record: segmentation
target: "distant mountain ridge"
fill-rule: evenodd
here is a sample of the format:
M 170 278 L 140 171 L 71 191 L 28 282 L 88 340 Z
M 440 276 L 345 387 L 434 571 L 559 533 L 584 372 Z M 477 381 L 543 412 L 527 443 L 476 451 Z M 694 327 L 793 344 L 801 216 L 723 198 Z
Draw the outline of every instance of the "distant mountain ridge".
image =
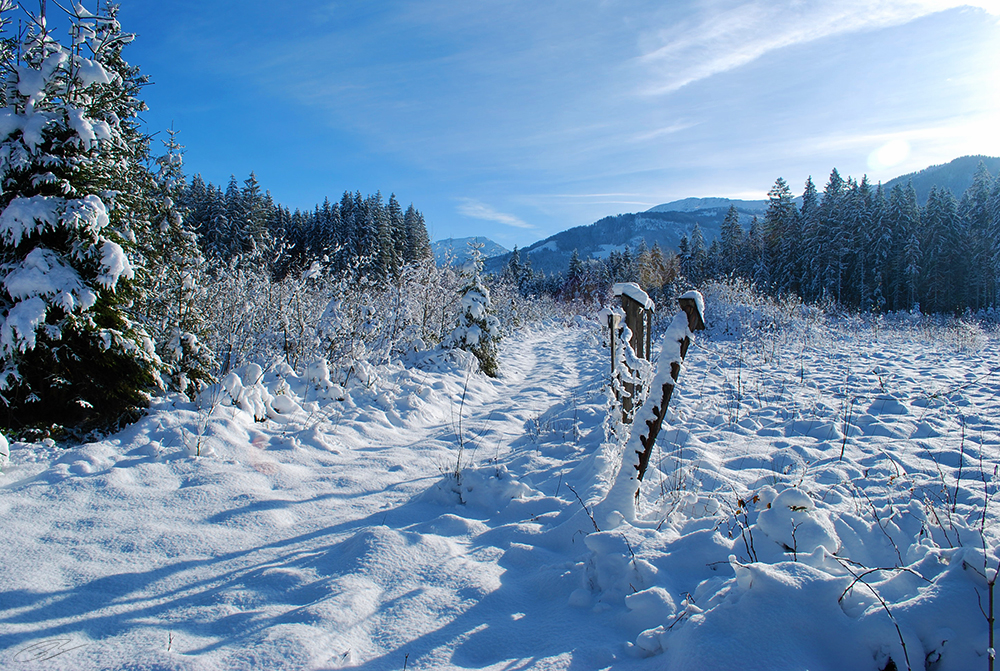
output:
M 528 258 L 535 270 L 551 274 L 565 272 L 575 249 L 582 259 L 605 258 L 614 250 L 623 250 L 627 246 L 634 249 L 644 241 L 649 248 L 658 243 L 664 250 L 677 250 L 682 237 L 690 237 L 697 222 L 708 245 L 718 236 L 721 224 L 730 206 L 736 207 L 745 230 L 754 216 L 763 218 L 768 206 L 768 200 L 748 200 L 708 197 L 704 198 L 687 198 L 655 206 L 643 212 L 623 214 L 606 217 L 592 224 L 575 227 L 555 234 L 520 250 L 522 258 Z M 949 188 L 958 199 L 970 184 L 980 162 L 984 163 L 995 178 L 1000 172 L 1000 157 L 964 156 L 949 162 L 895 178 L 883 184 L 886 194 L 895 185 L 913 184 L 919 203 L 923 205 L 932 187 Z M 499 272 L 509 260 L 509 253 L 487 259 L 486 271 Z M 826 181 L 825 177 L 815 184 L 821 193 Z M 802 203 L 799 196 L 794 202 Z
M 522 258 L 529 259 L 533 269 L 547 274 L 562 273 L 567 269 L 574 249 L 582 259 L 608 257 L 612 251 L 622 251 L 627 247 L 634 249 L 644 243 L 651 248 L 655 243 L 665 250 L 676 250 L 682 237 L 690 236 L 697 223 L 707 242 L 718 237 L 721 225 L 732 201 L 725 199 L 712 199 L 725 202 L 720 206 L 688 211 L 671 210 L 621 214 L 604 218 L 592 224 L 568 229 L 519 250 Z M 762 216 L 762 210 L 748 209 L 736 205 L 742 224 L 747 227 L 754 216 Z M 486 260 L 486 270 L 492 272 L 502 270 L 510 255 L 503 255 Z
M 753 200 L 753 201 L 715 197 L 697 198 L 693 197 L 655 206 L 645 212 L 692 212 L 705 209 L 727 208 L 731 205 L 735 205 L 740 211 L 764 213 L 768 205 L 768 200 Z
M 462 238 L 450 238 L 433 242 L 432 247 L 436 263 L 441 266 L 450 263 L 463 263 L 470 258 L 470 242 L 483 244 L 482 251 L 484 259 L 509 254 L 509 250 L 488 238 L 481 236 Z

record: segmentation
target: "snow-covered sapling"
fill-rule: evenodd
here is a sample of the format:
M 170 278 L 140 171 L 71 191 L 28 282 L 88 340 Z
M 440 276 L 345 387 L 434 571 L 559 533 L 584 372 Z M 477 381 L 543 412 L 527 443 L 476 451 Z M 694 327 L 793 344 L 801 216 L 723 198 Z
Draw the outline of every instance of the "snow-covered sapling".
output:
M 498 345 L 501 336 L 499 320 L 494 316 L 489 292 L 483 283 L 481 275 L 483 267 L 481 251 L 482 243 L 469 243 L 472 250 L 472 277 L 464 289 L 461 304 L 461 309 L 456 326 L 444 343 L 444 347 L 463 349 L 475 355 L 479 362 L 482 372 L 491 377 L 496 377 L 499 372 Z

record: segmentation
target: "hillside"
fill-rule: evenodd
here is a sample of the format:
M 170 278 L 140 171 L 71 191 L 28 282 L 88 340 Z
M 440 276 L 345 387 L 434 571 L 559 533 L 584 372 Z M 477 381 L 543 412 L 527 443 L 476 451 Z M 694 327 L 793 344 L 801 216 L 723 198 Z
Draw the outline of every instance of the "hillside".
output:
M 752 201 L 714 197 L 706 198 L 688 198 L 655 206 L 645 212 L 692 212 L 707 209 L 727 209 L 731 205 L 736 206 L 739 210 L 747 212 L 754 212 L 762 214 L 767 210 L 768 200 L 756 200 Z
M 644 241 L 649 248 L 658 243 L 663 249 L 677 249 L 682 237 L 690 235 L 696 223 L 700 226 L 705 239 L 709 241 L 716 237 L 730 205 L 727 200 L 725 205 L 687 211 L 650 211 L 606 217 L 590 225 L 577 227 L 558 233 L 521 250 L 522 257 L 529 257 L 533 269 L 549 274 L 562 273 L 567 269 L 574 249 L 584 258 L 605 258 L 614 250 L 623 251 L 627 245 L 634 249 Z M 509 255 L 492 258 L 486 265 L 487 271 L 499 271 L 507 262 Z M 752 217 L 761 215 L 759 210 L 743 208 L 737 205 L 744 226 L 748 226 Z
M 945 188 L 949 189 L 956 198 L 960 198 L 963 193 L 972 183 L 974 175 L 980 162 L 984 163 L 992 176 L 996 177 L 1000 171 L 1000 157 L 994 157 L 975 155 L 957 158 L 946 164 L 931 166 L 918 172 L 906 174 L 886 182 L 883 186 L 887 190 L 898 184 L 904 187 L 911 181 L 917 195 L 918 203 L 923 206 L 932 187 Z

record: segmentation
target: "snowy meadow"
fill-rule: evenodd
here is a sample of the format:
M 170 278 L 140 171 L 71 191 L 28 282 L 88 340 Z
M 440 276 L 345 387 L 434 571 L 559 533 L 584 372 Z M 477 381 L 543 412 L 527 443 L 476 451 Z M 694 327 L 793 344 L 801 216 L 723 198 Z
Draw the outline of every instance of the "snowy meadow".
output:
M 384 357 L 242 366 L 193 400 L 179 394 L 161 396 L 141 420 L 120 432 L 88 443 L 12 442 L 0 487 L 5 569 L 0 578 L 0 657 L 5 668 L 44 669 L 889 669 L 990 669 L 990 602 L 997 566 L 998 362 L 996 329 L 985 323 L 905 315 L 865 319 L 763 298 L 733 286 L 705 286 L 707 330 L 691 345 L 632 518 L 596 515 L 621 467 L 625 440 L 609 398 L 610 350 L 596 312 L 543 310 L 508 331 L 499 348 L 499 377 L 485 377 L 467 352 L 415 347 Z M 661 323 L 668 321 L 675 307 L 660 305 Z
M 351 194 L 301 213 L 277 204 L 254 176 L 223 189 L 183 173 L 183 149 L 172 130 L 155 157 L 139 118 L 146 78 L 121 55 L 134 36 L 121 30 L 115 5 L 63 10 L 64 40 L 40 13 L 0 0 L 0 430 L 0 668 L 34 670 L 250 671 L 260 669 L 752 669 L 993 671 L 994 591 L 1000 554 L 996 494 L 1000 447 L 996 302 L 1000 184 L 982 164 L 962 200 L 934 189 L 921 210 L 913 186 L 889 191 L 833 173 L 822 199 L 809 179 L 800 209 L 782 178 L 769 195 L 768 211 L 745 235 L 735 206 L 725 217 L 720 244 L 706 247 L 696 225 L 680 255 L 628 245 L 604 259 L 573 257 L 566 275 L 538 273 L 514 251 L 501 272 L 488 277 L 476 246 L 466 266 L 435 264 L 423 215 L 392 196 Z M 652 364 L 609 344 L 610 288 L 640 281 L 659 301 Z M 652 416 L 664 420 L 639 486 L 636 447 Z M 703 308 L 707 330 L 681 345 L 698 323 L 673 298 Z M 635 426 L 622 422 L 623 394 L 637 382 Z M 666 381 L 687 353 L 664 418 Z M 757 294 L 749 283 L 780 296 L 801 295 L 826 307 Z M 977 319 L 923 316 L 916 305 L 932 311 L 977 314 Z

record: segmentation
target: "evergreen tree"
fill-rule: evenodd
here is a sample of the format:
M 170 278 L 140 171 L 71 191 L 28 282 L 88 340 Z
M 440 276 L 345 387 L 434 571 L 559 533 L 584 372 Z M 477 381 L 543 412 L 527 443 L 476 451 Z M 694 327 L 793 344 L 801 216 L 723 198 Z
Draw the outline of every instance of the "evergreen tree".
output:
M 807 300 L 815 300 L 819 298 L 822 292 L 820 279 L 821 269 L 820 259 L 817 255 L 821 250 L 823 246 L 821 239 L 821 226 L 819 218 L 819 196 L 811 175 L 807 180 L 804 188 L 799 216 L 800 222 L 801 239 L 797 266 L 799 274 L 798 283 L 803 298 Z
M 988 284 L 989 292 L 985 299 L 992 305 L 1000 304 L 1000 174 L 998 174 L 993 183 L 987 206 L 988 214 L 986 231 L 985 235 L 989 241 L 988 256 L 984 262 L 987 266 Z
M 958 214 L 958 205 L 950 191 L 931 188 L 922 218 L 923 236 L 921 247 L 923 261 L 920 270 L 920 291 L 922 308 L 934 312 L 955 310 L 961 302 L 960 292 L 963 286 L 963 248 L 964 236 Z
M 842 236 L 844 285 L 841 292 L 841 300 L 850 306 L 867 307 L 872 304 L 872 289 L 869 235 L 871 234 L 872 196 L 870 186 L 865 175 L 860 184 L 852 179 L 848 179 L 848 188 L 843 205 L 843 211 L 840 216 L 842 223 Z
M 798 282 L 799 273 L 797 261 L 799 252 L 800 240 L 798 212 L 790 189 L 784 179 L 779 177 L 768 194 L 769 204 L 765 215 L 763 236 L 771 258 L 774 262 L 770 275 L 776 291 L 797 293 L 799 289 Z
M 157 385 L 158 360 L 148 337 L 125 313 L 132 300 L 134 270 L 126 252 L 134 235 L 137 164 L 147 153 L 145 140 L 136 132 L 136 116 L 144 107 L 136 96 L 142 79 L 120 56 L 132 36 L 122 34 L 112 6 L 102 16 L 70 16 L 70 46 L 59 44 L 36 18 L 18 43 L 19 62 L 6 63 L 4 133 L 0 147 L 0 264 L 4 278 L 0 301 L 0 354 L 3 358 L 0 388 L 3 428 L 13 432 L 45 431 L 57 425 L 81 431 L 110 428 L 137 418 Z
M 404 255 L 404 261 L 408 263 L 420 262 L 431 257 L 432 253 L 428 234 L 423 215 L 410 204 L 404 215 L 404 226 L 406 237 L 406 249 Z
M 731 275 L 741 269 L 745 235 L 740 222 L 740 217 L 736 207 L 731 205 L 721 226 L 720 237 L 721 272 L 726 275 Z
M 959 216 L 964 225 L 967 236 L 964 259 L 967 265 L 967 300 L 970 307 L 979 308 L 988 305 L 996 291 L 995 286 L 997 276 L 993 269 L 993 259 L 996 255 L 1000 241 L 990 235 L 990 211 L 989 204 L 993 180 L 984 162 L 980 161 L 972 183 L 963 195 L 959 207 Z
M 814 245 L 810 252 L 820 260 L 819 275 L 819 295 L 839 300 L 842 286 L 844 257 L 845 253 L 844 228 L 842 224 L 842 208 L 845 189 L 845 183 L 835 168 L 826 186 L 820 207 L 817 237 L 813 241 Z
M 459 348 L 470 352 L 478 359 L 482 373 L 495 378 L 499 373 L 498 345 L 501 337 L 499 320 L 493 314 L 490 294 L 482 280 L 483 261 L 481 253 L 482 243 L 470 243 L 473 272 L 469 282 L 462 291 L 461 310 L 456 327 L 444 344 L 447 348 Z
M 892 270 L 891 263 L 893 239 L 892 231 L 888 218 L 888 204 L 881 184 L 879 184 L 873 198 L 870 233 L 868 237 L 868 243 L 872 268 L 872 289 L 870 306 L 862 305 L 862 309 L 870 309 L 878 314 L 885 310 L 890 293 L 889 286 L 889 277 Z
M 202 342 L 206 329 L 200 306 L 205 291 L 197 284 L 205 260 L 198 246 L 196 234 L 185 225 L 180 204 L 184 190 L 183 165 L 183 147 L 176 142 L 176 132 L 171 129 L 165 142 L 167 153 L 157 159 L 158 172 L 149 176 L 146 201 L 152 226 L 141 242 L 140 252 L 144 262 L 139 278 L 140 290 L 136 307 L 165 367 L 164 372 L 172 389 L 192 396 L 212 381 L 216 364 L 212 352 Z

